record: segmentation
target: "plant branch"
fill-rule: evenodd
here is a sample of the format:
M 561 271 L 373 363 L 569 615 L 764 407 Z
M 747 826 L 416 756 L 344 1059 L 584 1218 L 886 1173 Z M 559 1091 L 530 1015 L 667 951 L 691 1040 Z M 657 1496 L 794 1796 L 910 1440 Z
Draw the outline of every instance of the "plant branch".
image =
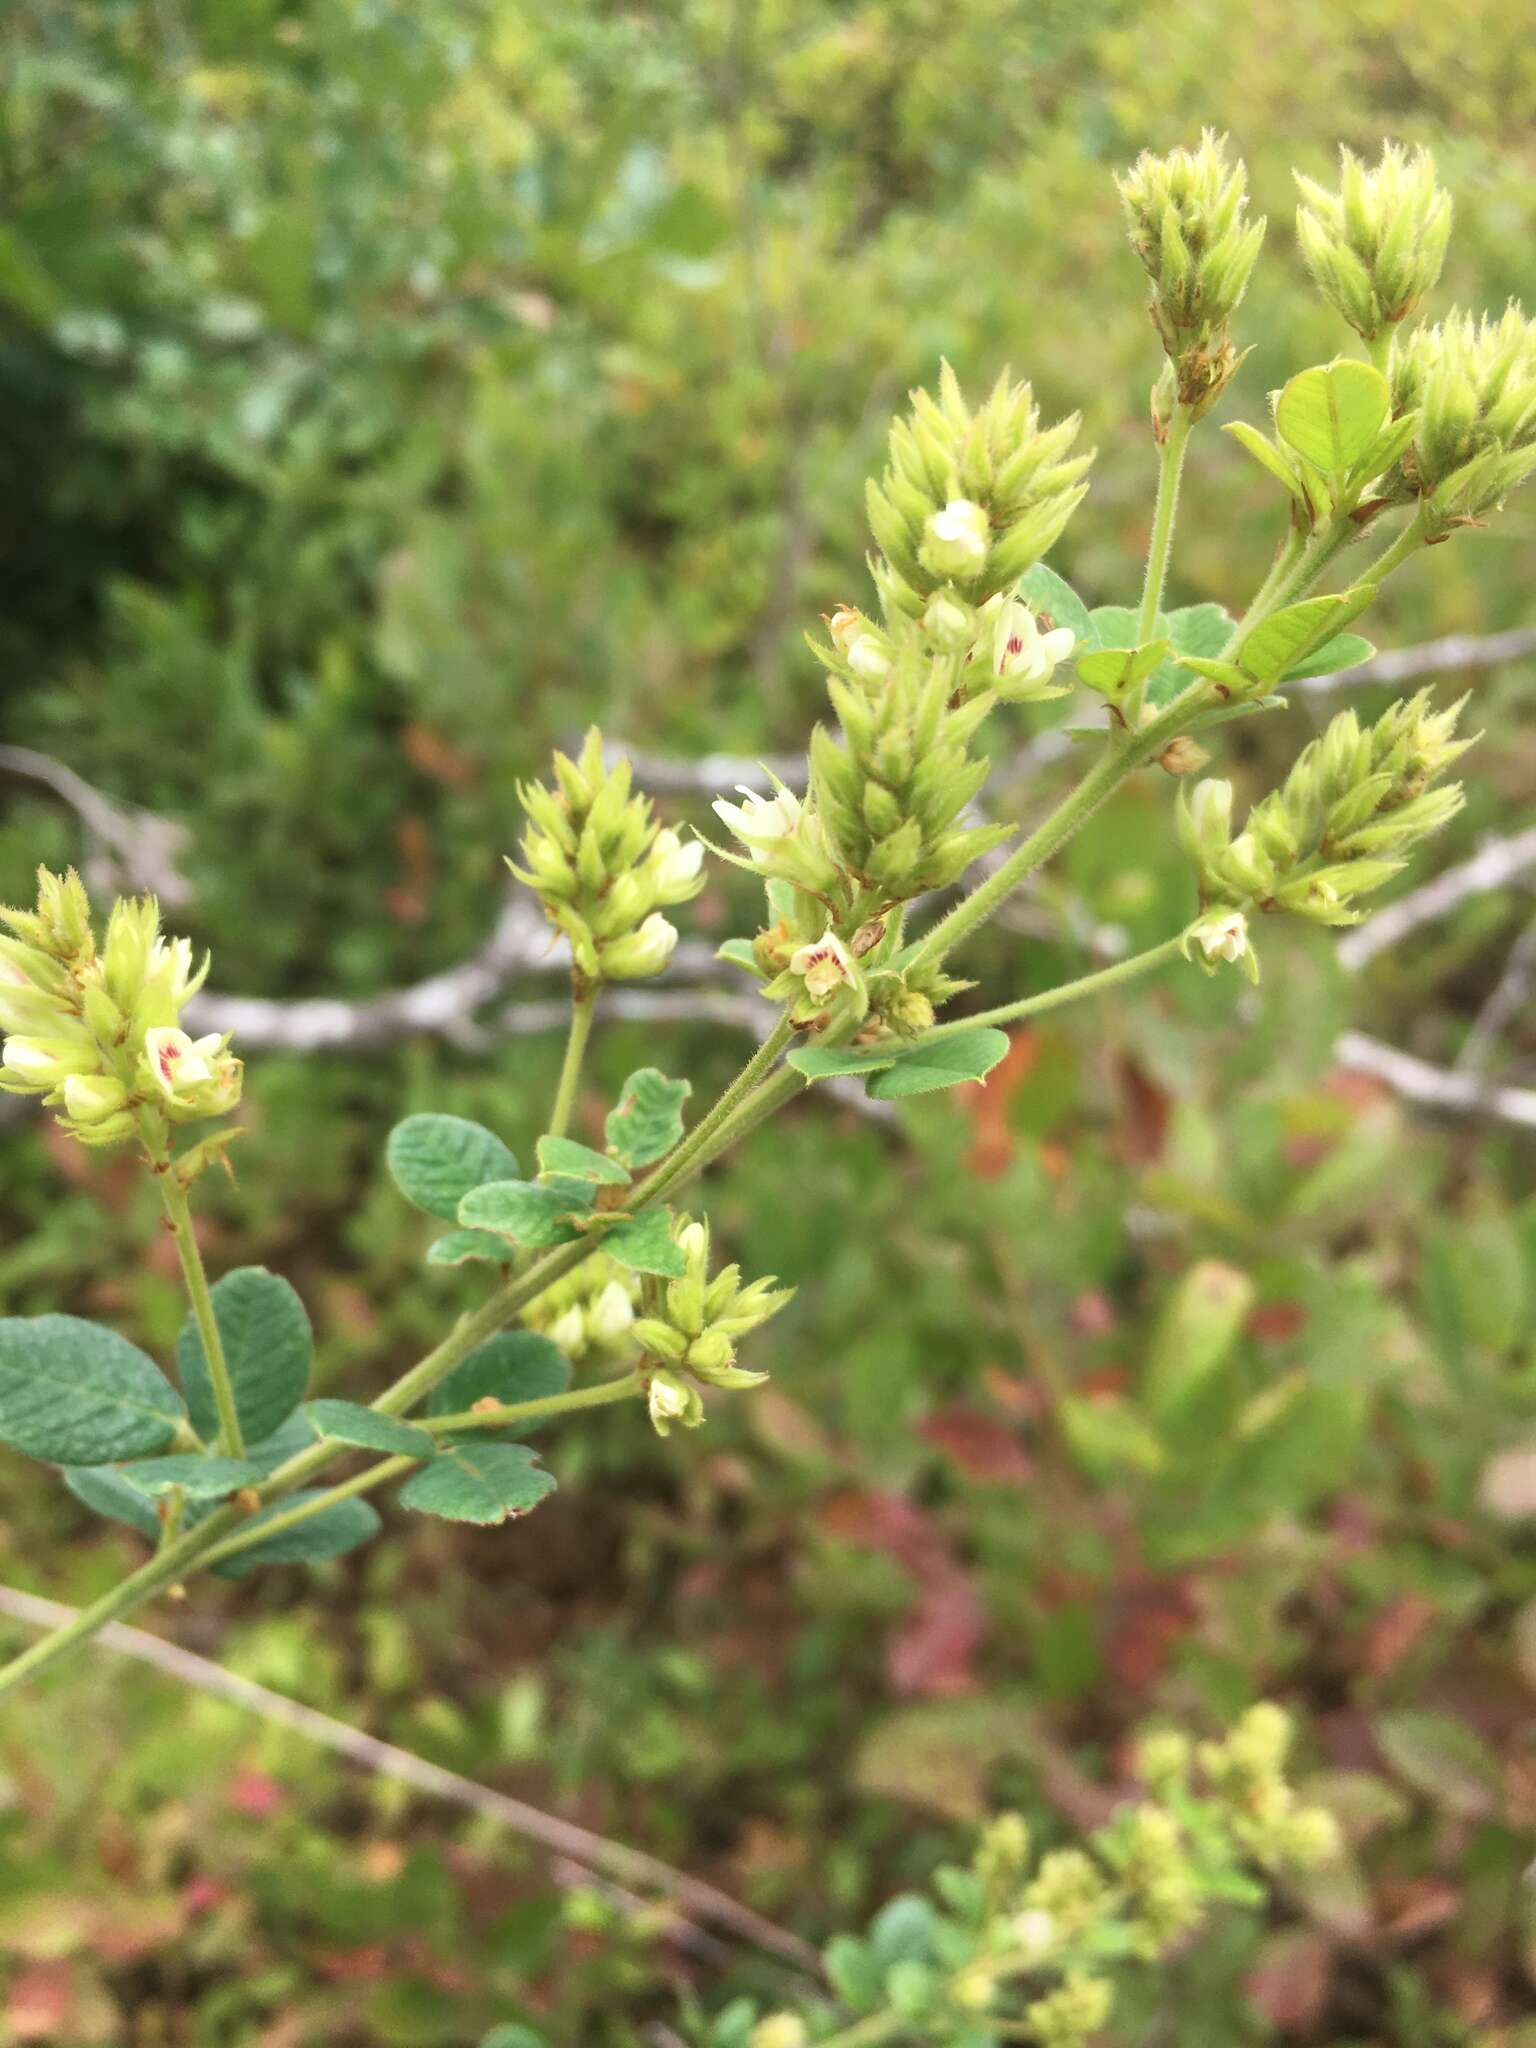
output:
M 217 1448 L 228 1456 L 243 1457 L 245 1445 L 221 1335 L 191 1215 L 187 1191 L 177 1182 L 173 1168 L 160 1171 L 158 1178 L 166 1218 L 174 1238 L 189 1300 L 201 1343 L 220 1424 Z
M 569 1031 L 555 1098 L 548 1125 L 549 1135 L 562 1136 L 567 1132 L 593 1019 L 599 985 L 573 976 Z
M 1099 970 L 1035 994 L 996 1007 L 942 1023 L 921 1034 L 912 1044 L 921 1047 L 968 1030 L 1014 1022 L 1047 1012 L 1141 978 L 1180 957 L 1185 943 L 1182 933 Z
M 1161 447 L 1158 482 L 1152 531 L 1149 544 L 1137 630 L 1137 644 L 1145 644 L 1155 636 L 1156 624 L 1161 608 L 1172 545 L 1184 459 L 1194 420 L 1191 408 L 1178 403 Z

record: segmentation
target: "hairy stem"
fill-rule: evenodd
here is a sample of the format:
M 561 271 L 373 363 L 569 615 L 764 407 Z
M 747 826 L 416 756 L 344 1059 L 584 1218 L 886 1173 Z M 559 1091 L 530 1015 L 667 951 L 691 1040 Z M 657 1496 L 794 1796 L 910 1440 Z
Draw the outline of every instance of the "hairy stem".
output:
M 1161 608 L 1175 526 L 1182 470 L 1189 437 L 1194 423 L 1191 409 L 1181 404 L 1177 406 L 1161 449 L 1156 501 L 1138 621 L 1137 642 L 1142 645 L 1153 638 Z
M 225 1353 L 192 1220 L 187 1192 L 176 1180 L 173 1172 L 160 1172 L 159 1181 L 165 1215 L 175 1241 L 186 1288 L 201 1343 L 219 1419 L 218 1449 L 229 1456 L 243 1457 L 245 1447 Z
M 600 984 L 573 975 L 571 1021 L 554 1103 L 548 1125 L 548 1135 L 563 1136 L 568 1128 L 591 1028 Z
M 633 1206 L 643 1206 L 655 1201 L 692 1172 L 696 1160 L 701 1160 L 738 1108 L 767 1075 L 795 1034 L 785 1015 L 777 1023 L 701 1121 L 673 1153 L 639 1186 Z
M 918 1048 L 971 1029 L 1013 1022 L 1044 1013 L 1138 979 L 1180 957 L 1185 943 L 1182 933 L 1116 963 L 1060 985 L 1014 1001 L 935 1026 L 912 1042 Z

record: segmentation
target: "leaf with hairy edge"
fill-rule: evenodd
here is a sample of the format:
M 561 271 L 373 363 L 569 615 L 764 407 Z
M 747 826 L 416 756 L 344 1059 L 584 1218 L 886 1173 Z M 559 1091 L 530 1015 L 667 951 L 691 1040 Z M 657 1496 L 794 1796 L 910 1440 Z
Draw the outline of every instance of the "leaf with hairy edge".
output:
M 457 1220 L 459 1203 L 470 1190 L 489 1182 L 515 1179 L 519 1171 L 515 1156 L 495 1134 L 474 1121 L 443 1113 L 418 1113 L 406 1118 L 391 1131 L 386 1148 L 386 1164 L 401 1193 L 415 1206 L 449 1224 Z
M 592 1205 L 593 1191 L 590 1185 L 565 1182 L 557 1187 L 546 1187 L 534 1182 L 509 1180 L 492 1182 L 469 1192 L 460 1205 L 460 1222 L 467 1227 L 493 1231 L 528 1249 L 545 1249 L 572 1241 L 582 1233 L 573 1218 Z
M 605 1132 L 610 1148 L 627 1167 L 636 1168 L 656 1162 L 677 1145 L 683 1134 L 682 1105 L 692 1091 L 689 1081 L 670 1079 L 654 1067 L 637 1070 L 624 1083 L 618 1103 L 606 1120 Z
M 1230 422 L 1221 430 L 1231 436 L 1256 460 L 1283 484 L 1290 494 L 1299 501 L 1304 502 L 1305 496 L 1302 485 L 1281 451 L 1260 431 L 1243 422 Z
M 890 1068 L 871 1077 L 867 1092 L 878 1099 L 893 1099 L 945 1089 L 964 1082 L 979 1081 L 1008 1054 L 1010 1039 L 1004 1031 L 988 1027 L 980 1027 L 909 1050 Z
M 298 1406 L 308 1386 L 313 1347 L 309 1318 L 294 1288 L 285 1280 L 261 1267 L 244 1267 L 225 1275 L 211 1290 L 215 1317 L 221 1336 L 243 1437 L 257 1443 L 270 1436 Z M 212 1441 L 218 1434 L 219 1418 L 199 1332 L 189 1312 L 177 1346 L 177 1365 L 192 1421 L 201 1436 Z
M 1047 614 L 1052 626 L 1069 628 L 1076 637 L 1080 651 L 1099 645 L 1099 633 L 1087 607 L 1067 582 L 1043 563 L 1038 563 L 1025 573 L 1018 586 L 1018 595 L 1034 612 Z
M 530 1330 L 499 1332 L 469 1354 L 440 1381 L 428 1398 L 427 1411 L 432 1418 L 465 1413 L 486 1398 L 506 1406 L 542 1399 L 567 1391 L 573 1374 L 569 1360 L 552 1339 Z M 505 1438 L 520 1438 L 542 1425 L 539 1418 L 509 1430 L 461 1432 L 463 1439 L 477 1439 L 490 1435 Z
M 72 1316 L 52 1314 L 33 1318 L 0 1320 L 0 1441 L 32 1457 L 64 1465 L 91 1466 L 162 1451 L 173 1442 L 184 1415 L 181 1399 L 154 1361 L 116 1332 Z
M 1281 679 L 1281 684 L 1347 671 L 1371 659 L 1377 653 L 1374 644 L 1359 634 L 1343 633 L 1333 636 L 1289 669 Z
M 1375 586 L 1362 584 L 1338 594 L 1304 600 L 1278 611 L 1257 625 L 1238 648 L 1236 657 L 1243 670 L 1257 681 L 1268 684 L 1296 669 L 1307 655 L 1367 607 L 1375 594 Z
M 1389 413 L 1390 393 L 1386 378 L 1371 365 L 1348 358 L 1301 372 L 1286 384 L 1275 405 L 1275 426 L 1282 440 L 1326 477 L 1347 474 L 1374 448 Z
M 340 1501 L 292 1527 L 278 1531 L 270 1539 L 211 1566 L 221 1576 L 239 1578 L 260 1565 L 284 1563 L 312 1563 L 342 1555 L 374 1537 L 380 1526 L 379 1516 L 368 1502 L 354 1498 Z M 325 1489 L 301 1489 L 279 1500 L 245 1522 L 238 1533 L 246 1534 L 294 1508 L 325 1497 Z
M 402 1506 L 446 1519 L 491 1526 L 527 1513 L 556 1488 L 555 1478 L 538 1466 L 535 1452 L 519 1444 L 483 1442 L 456 1446 L 407 1480 L 399 1495 Z
M 151 1540 L 158 1538 L 160 1526 L 154 1506 L 148 1498 L 126 1483 L 115 1465 L 107 1465 L 68 1468 L 62 1474 L 67 1490 L 92 1512 L 105 1518 L 126 1524 Z
M 150 1497 L 160 1497 L 179 1489 L 189 1500 L 219 1500 L 242 1488 L 257 1484 L 263 1476 L 260 1466 L 248 1459 L 184 1454 L 142 1460 L 119 1467 L 120 1477 L 132 1490 Z
M 632 1177 L 623 1165 L 583 1144 L 562 1136 L 547 1135 L 538 1139 L 537 1150 L 540 1177 L 546 1179 L 569 1179 L 601 1185 L 626 1186 Z
M 388 1454 L 428 1459 L 436 1454 L 436 1441 L 429 1432 L 360 1404 L 338 1399 L 322 1399 L 308 1403 L 304 1411 L 317 1437 L 329 1437 L 343 1443 Z
M 786 1063 L 811 1080 L 846 1075 L 859 1075 L 878 1071 L 894 1064 L 900 1053 L 899 1044 L 894 1044 L 876 1049 L 801 1047 L 787 1053 Z
M 687 1269 L 684 1254 L 672 1238 L 670 1218 L 664 1209 L 657 1208 L 644 1211 L 619 1223 L 602 1239 L 603 1249 L 619 1262 L 634 1271 L 667 1277 L 681 1277 Z
M 509 1261 L 510 1249 L 506 1240 L 484 1230 L 454 1229 L 432 1242 L 426 1253 L 426 1262 L 431 1266 L 452 1267 L 476 1260 L 490 1261 L 505 1264 Z

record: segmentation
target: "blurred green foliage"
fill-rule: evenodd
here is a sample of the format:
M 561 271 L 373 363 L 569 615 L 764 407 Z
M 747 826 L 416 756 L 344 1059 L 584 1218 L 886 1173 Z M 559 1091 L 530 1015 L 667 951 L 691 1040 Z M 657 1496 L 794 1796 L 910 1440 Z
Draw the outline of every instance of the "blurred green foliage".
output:
M 0 738 L 50 751 L 109 792 L 185 824 L 190 928 L 227 992 L 365 994 L 462 957 L 490 928 L 517 823 L 511 784 L 590 717 L 655 754 L 798 746 L 819 700 L 803 627 L 863 585 L 859 488 L 900 395 L 947 354 L 970 387 L 1009 361 L 1101 448 L 1093 492 L 1053 560 L 1093 602 L 1134 597 L 1154 466 L 1142 410 L 1157 358 L 1110 176 L 1139 150 L 1230 127 L 1272 231 L 1237 334 L 1254 345 L 1225 413 L 1262 420 L 1265 390 L 1344 343 L 1291 246 L 1291 165 L 1326 176 L 1336 143 L 1430 142 L 1458 212 L 1441 305 L 1533 291 L 1536 71 L 1527 23 L 1498 0 L 1361 4 L 752 0 L 552 9 L 494 0 L 15 0 L 0 31 Z M 1363 1018 L 1431 1058 L 1453 1058 L 1520 925 L 1520 893 L 1505 890 L 1422 932 L 1352 988 L 1315 934 L 1269 945 L 1257 999 L 1190 977 L 1027 1036 L 984 1094 L 904 1112 L 908 1143 L 826 1106 L 791 1118 L 718 1179 L 716 1228 L 803 1291 L 762 1349 L 775 1384 L 663 1446 L 621 1413 L 550 1441 L 563 1489 L 525 1536 L 415 1526 L 303 1591 L 280 1574 L 235 1596 L 201 1587 L 182 1629 L 237 1669 L 715 1877 L 818 1940 L 929 1870 L 994 1799 L 1056 1826 L 1042 1724 L 1092 1773 L 1150 1711 L 1221 1716 L 1272 1690 L 1311 1713 L 1317 1779 L 1337 1795 L 1357 1858 L 1330 1896 L 1295 1901 L 1287 1925 L 1204 1952 L 1175 1986 L 1181 2048 L 1298 2037 L 1392 2048 L 1525 2048 L 1536 1930 L 1519 1879 L 1536 1817 L 1536 1380 L 1536 1175 L 1514 1133 L 1423 1127 L 1376 1089 L 1328 1073 L 1335 1031 Z M 729 1980 L 596 1905 L 564 1909 L 532 1854 L 101 1653 L 16 1706 L 0 1729 L 0 1954 L 10 2038 L 68 2043 L 464 2043 L 500 2019 L 611 2048 Z M 382 1133 L 407 1108 L 454 1108 L 527 1141 L 553 1078 L 553 1048 L 524 1039 L 477 1056 L 413 1041 L 361 1059 L 258 1058 L 238 1181 L 217 1203 L 210 1253 L 288 1272 L 322 1329 L 321 1391 L 366 1395 L 475 1292 L 472 1277 L 420 1272 L 420 1234 L 380 1172 Z M 174 1275 L 142 1195 L 110 1168 L 67 1172 L 40 1130 L 0 1132 L 0 1299 L 8 1312 L 82 1304 L 163 1348 L 181 1321 Z M 983 956 L 998 1000 L 1076 968 L 1084 929 L 1160 939 L 1189 902 L 1163 786 L 1131 790 Z M 1454 540 L 1393 587 L 1382 640 L 1529 622 L 1529 502 L 1485 535 Z M 1240 454 L 1207 432 L 1191 456 L 1173 597 L 1239 599 L 1267 563 L 1279 514 Z M 10 1576 L 99 1591 L 132 1549 L 6 1463 L 0 1498 Z M 1480 682 L 1465 839 L 1528 815 L 1536 778 L 1529 668 Z M 49 797 L 4 784 L 0 895 L 76 851 L 73 822 Z M 1231 772 L 1255 794 L 1304 736 L 1307 708 L 1232 728 Z M 655 1056 L 653 1033 L 610 1028 L 595 1081 Z M 727 1072 L 734 1048 L 700 1025 L 665 1062 Z M 723 937 L 728 900 L 712 890 L 695 929 Z

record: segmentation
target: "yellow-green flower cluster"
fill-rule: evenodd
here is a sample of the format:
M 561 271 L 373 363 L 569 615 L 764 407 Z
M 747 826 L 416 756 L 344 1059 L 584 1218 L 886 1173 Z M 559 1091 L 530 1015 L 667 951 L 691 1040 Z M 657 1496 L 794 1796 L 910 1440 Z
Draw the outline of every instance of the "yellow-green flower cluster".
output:
M 938 397 L 915 390 L 910 415 L 892 422 L 888 466 L 880 480 L 867 485 L 868 517 L 880 552 L 870 565 L 888 619 L 922 618 L 935 594 L 949 590 L 962 604 L 979 605 L 997 593 L 1009 593 L 1020 577 L 1052 547 L 1087 488 L 1085 477 L 1093 456 L 1069 453 L 1081 424 L 1077 415 L 1043 429 L 1030 386 L 1001 377 L 985 403 L 972 411 L 947 363 L 941 371 Z
M 1423 147 L 1411 152 L 1388 142 L 1377 165 L 1370 168 L 1347 148 L 1341 149 L 1340 188 L 1333 192 L 1300 173 L 1294 174 L 1304 200 L 1297 213 L 1297 236 L 1307 267 L 1322 292 L 1349 325 L 1371 344 L 1409 315 L 1435 283 L 1442 268 L 1452 222 L 1452 198 L 1437 184 L 1433 156 Z
M 1244 293 L 1264 236 L 1266 222 L 1247 218 L 1245 166 L 1227 162 L 1225 138 L 1207 129 L 1197 150 L 1177 149 L 1161 156 L 1146 151 L 1118 182 L 1132 246 L 1151 280 L 1150 314 L 1171 364 L 1176 398 L 1198 418 L 1215 404 L 1239 361 L 1227 326 Z
M 793 1289 L 779 1289 L 771 1276 L 743 1285 L 739 1266 L 731 1263 L 712 1276 L 709 1271 L 710 1238 L 707 1222 L 682 1218 L 673 1233 L 686 1261 L 684 1274 L 648 1290 L 643 1313 L 634 1325 L 633 1337 L 654 1364 L 648 1379 L 649 1408 L 654 1427 L 665 1436 L 673 1420 L 694 1428 L 703 1421 L 702 1397 L 696 1382 L 723 1388 L 745 1388 L 761 1384 L 767 1375 L 736 1366 L 736 1341 L 775 1315 L 792 1297 Z
M 1246 914 L 1279 909 L 1327 925 L 1355 924 L 1365 914 L 1359 901 L 1399 873 L 1412 846 L 1452 818 L 1464 801 L 1460 785 L 1432 786 L 1472 743 L 1453 739 L 1462 703 L 1436 714 L 1425 691 L 1392 707 L 1372 726 L 1362 727 L 1353 710 L 1342 713 L 1303 751 L 1283 784 L 1253 807 L 1241 832 L 1233 832 L 1233 785 L 1220 779 L 1204 779 L 1191 793 L 1179 792 L 1180 837 L 1197 871 L 1204 904 Z
M 574 1364 L 589 1360 L 614 1361 L 634 1351 L 635 1310 L 640 1294 L 639 1279 L 604 1252 L 596 1252 L 573 1271 L 547 1286 L 523 1312 L 522 1322 L 552 1339 Z
M 1417 413 L 1418 427 L 1400 465 L 1401 490 L 1423 502 L 1427 540 L 1439 539 L 1456 526 L 1475 522 L 1499 507 L 1509 492 L 1536 470 L 1536 324 L 1514 303 L 1496 320 L 1454 311 L 1445 321 L 1395 338 L 1389 368 L 1394 414 Z
M 59 1125 L 85 1145 L 107 1146 L 138 1134 L 160 1157 L 170 1126 L 225 1114 L 240 1098 L 242 1068 L 218 1033 L 192 1039 L 180 1027 L 180 1012 L 206 975 L 207 963 L 196 967 L 189 941 L 164 937 L 153 897 L 117 900 L 99 947 L 86 891 L 73 870 L 62 877 L 42 869 L 35 910 L 0 908 L 0 920 L 11 935 L 0 937 L 0 1030 L 6 1034 L 0 1060 L 0 1084 L 7 1092 L 38 1095 L 56 1111 Z
M 1289 1716 L 1274 1703 L 1260 1702 L 1250 1709 L 1222 1742 L 1202 1744 L 1197 1752 L 1200 1768 L 1230 1809 L 1233 1833 L 1253 1859 L 1265 1869 L 1311 1868 L 1336 1856 L 1341 1842 L 1337 1823 L 1327 1809 L 1303 1804 L 1284 1776 L 1295 1733 Z
M 662 970 L 676 945 L 677 931 L 662 911 L 695 897 L 703 886 L 701 842 L 683 844 L 672 830 L 658 827 L 647 799 L 632 791 L 632 771 L 627 760 L 606 768 L 600 732 L 592 727 L 575 761 L 558 751 L 554 757 L 554 787 L 529 782 L 518 789 L 529 822 L 520 845 L 522 866 L 508 861 L 513 873 L 537 893 L 548 918 L 568 939 L 577 977 L 584 983 L 645 978 Z

